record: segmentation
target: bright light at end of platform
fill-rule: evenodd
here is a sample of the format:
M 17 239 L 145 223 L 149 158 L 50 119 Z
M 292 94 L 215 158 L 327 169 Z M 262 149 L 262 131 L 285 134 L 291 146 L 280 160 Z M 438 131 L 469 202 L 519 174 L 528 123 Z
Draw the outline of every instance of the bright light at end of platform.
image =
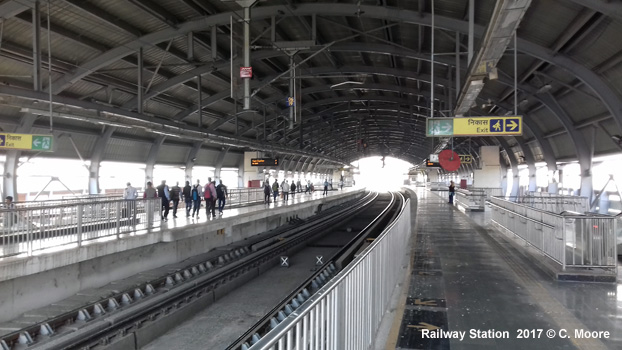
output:
M 352 163 L 352 165 L 359 168 L 360 174 L 355 174 L 354 179 L 357 185 L 363 186 L 370 190 L 379 191 L 399 190 L 400 187 L 404 185 L 405 181 L 408 180 L 408 171 L 413 165 L 400 159 L 385 157 L 383 166 L 382 157 L 368 157 Z

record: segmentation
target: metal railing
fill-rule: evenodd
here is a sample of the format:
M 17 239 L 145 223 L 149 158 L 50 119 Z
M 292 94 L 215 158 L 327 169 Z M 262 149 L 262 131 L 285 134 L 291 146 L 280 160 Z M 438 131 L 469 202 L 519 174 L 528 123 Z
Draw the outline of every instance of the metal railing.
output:
M 469 190 L 461 189 L 455 189 L 456 195 L 454 199 L 457 205 L 462 206 L 466 210 L 481 211 L 485 210 L 485 207 L 487 196 L 486 192 L 477 188 L 473 188 Z
M 154 228 L 160 226 L 160 218 L 161 198 L 152 198 L 150 199 L 124 200 L 114 200 L 67 203 L 60 205 L 45 205 L 34 207 L 18 207 L 14 209 L 0 209 L 0 257 L 4 257 L 22 254 L 31 255 L 35 252 L 67 245 L 81 246 L 85 241 L 114 236 L 118 238 L 120 234 L 142 231 L 149 231 Z
M 560 213 L 564 211 L 573 211 L 581 213 L 589 212 L 590 204 L 587 197 L 573 196 L 567 196 L 548 193 L 530 192 L 527 195 L 519 197 L 510 197 L 509 199 L 516 202 L 525 204 L 532 207 L 556 213 Z
M 448 184 L 444 182 L 427 182 L 426 185 L 426 189 L 430 190 L 431 191 L 448 191 Z
M 595 215 L 585 215 L 574 212 L 565 212 L 560 214 L 533 207 L 526 204 L 513 202 L 499 198 L 493 197 L 491 201 L 493 223 L 509 231 L 540 251 L 545 255 L 561 265 L 564 270 L 568 267 L 583 268 L 601 268 L 615 272 L 617 264 L 616 229 L 616 220 L 614 216 Z
M 377 330 L 388 306 L 394 289 L 402 273 L 401 266 L 408 246 L 407 242 L 410 235 L 410 202 L 406 200 L 399 215 L 393 223 L 382 232 L 369 247 L 336 276 L 263 338 L 256 341 L 249 349 L 291 350 L 296 349 L 314 350 L 319 349 L 334 349 L 353 350 L 368 349 L 373 344 Z
M 236 206 L 260 202 L 264 202 L 264 195 L 263 188 L 233 188 L 228 190 L 228 196 L 226 199 L 226 205 Z
M 484 187 L 470 187 L 467 189 L 473 191 L 471 190 L 483 191 L 486 195 L 486 199 L 489 201 L 491 197 L 503 197 L 504 195 L 503 190 L 502 188 Z

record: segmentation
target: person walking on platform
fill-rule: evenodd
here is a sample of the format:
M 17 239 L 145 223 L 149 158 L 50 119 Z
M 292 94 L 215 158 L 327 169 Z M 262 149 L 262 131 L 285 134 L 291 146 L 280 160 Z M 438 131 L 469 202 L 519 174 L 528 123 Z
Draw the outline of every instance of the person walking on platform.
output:
M 297 188 L 295 183 L 292 179 L 292 183 L 290 187 L 290 191 L 292 196 L 292 199 L 294 199 L 296 191 L 296 187 Z
M 147 199 L 154 198 L 158 198 L 158 195 L 156 190 L 153 186 L 152 182 L 147 182 L 147 185 L 143 194 L 143 198 Z M 150 201 L 145 202 L 146 209 L 145 209 L 147 216 L 147 224 L 150 225 L 153 223 L 153 215 L 155 211 L 154 203 Z
M 301 181 L 299 178 L 296 184 L 297 192 L 301 193 L 302 192 Z
M 199 211 L 201 204 L 201 198 L 200 194 L 201 188 L 199 184 L 198 184 L 193 187 L 191 192 L 191 196 L 193 203 L 192 217 L 194 218 L 196 214 L 196 216 L 197 220 L 199 217 Z
M 289 187 L 288 180 L 283 180 L 283 182 L 281 184 L 281 190 L 283 194 L 283 198 L 284 202 L 286 202 L 288 201 Z
M 167 217 L 169 212 L 170 200 L 170 192 L 165 180 L 163 180 L 160 186 L 157 187 L 157 191 L 158 195 L 161 199 L 161 210 L 163 210 L 163 215 L 161 211 L 161 219 L 165 221 L 169 220 L 168 219 Z
M 306 180 L 305 193 L 304 191 L 305 195 L 308 191 L 310 194 L 311 189 L 310 182 L 309 180 Z
M 270 202 L 269 198 L 272 190 L 268 180 L 264 181 L 263 190 L 264 188 L 264 204 L 269 204 Z
M 329 183 L 327 179 L 326 179 L 324 183 L 324 188 L 323 195 L 327 195 L 328 191 Z
M 176 185 L 171 188 L 171 198 L 173 202 L 173 218 L 177 218 L 177 216 L 176 215 L 180 199 L 181 188 L 179 186 L 179 182 L 176 182 Z
M 126 208 L 123 209 L 123 217 L 130 218 L 132 224 L 134 224 L 136 220 L 136 210 L 135 208 L 136 204 L 136 200 L 138 196 L 137 190 L 133 187 L 132 187 L 130 182 L 128 181 L 127 186 L 124 190 L 123 197 L 126 202 Z
M 186 183 L 182 191 L 182 195 L 185 203 L 186 211 L 186 217 L 190 217 L 190 212 L 192 208 L 192 189 L 189 181 L 186 181 Z
M 222 180 L 219 180 L 219 183 L 217 187 L 216 185 L 216 196 L 218 200 L 218 204 L 219 214 L 222 216 L 226 201 L 226 197 L 228 197 L 227 187 L 222 183 Z
M 273 198 L 275 204 L 279 195 L 279 186 L 278 181 L 276 178 L 272 186 Z
M 205 187 L 204 190 L 204 196 L 206 204 L 206 214 L 209 219 L 210 210 L 212 214 L 212 218 L 216 216 L 215 212 L 216 196 L 216 192 L 215 188 L 214 183 L 211 179 L 212 178 L 208 178 L 208 182 Z
M 448 204 L 453 204 L 453 200 L 455 195 L 455 186 L 453 181 L 450 181 L 449 192 L 449 199 Z

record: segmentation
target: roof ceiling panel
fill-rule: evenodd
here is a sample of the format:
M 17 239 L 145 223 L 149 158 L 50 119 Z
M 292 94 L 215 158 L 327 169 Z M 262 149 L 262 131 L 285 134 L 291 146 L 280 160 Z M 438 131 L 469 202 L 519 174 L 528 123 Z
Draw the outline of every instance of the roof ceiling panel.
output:
M 579 14 L 582 8 L 571 1 L 550 0 L 544 1 L 532 1 L 530 6 L 525 15 L 518 30 L 519 37 L 543 46 L 547 47 L 553 44 L 564 33 L 567 28 Z
M 139 29 L 142 33 L 149 33 L 168 28 L 170 27 L 153 16 L 149 15 L 142 9 L 125 0 L 93 0 L 93 4 L 110 14 L 126 22 L 130 23 Z
M 604 61 L 620 52 L 620 33 L 622 33 L 622 23 L 609 20 L 603 20 L 587 33 L 584 38 L 570 53 L 572 58 L 589 68 L 592 68 Z
M 133 140 L 116 138 L 112 137 L 109 141 L 102 160 L 115 161 L 124 161 L 140 163 L 145 163 L 152 145 L 152 144 L 144 142 L 137 142 Z
M 573 92 L 563 96 L 557 96 L 556 98 L 559 103 L 573 121 L 575 124 L 595 116 L 609 113 L 601 101 L 595 99 L 587 98 L 574 92 Z
M 546 109 L 542 108 L 535 112 L 525 113 L 521 110 L 519 110 L 519 114 L 523 114 L 526 118 L 530 118 L 532 122 L 539 126 L 543 133 L 545 134 L 548 132 L 562 128 L 562 125 L 552 113 Z

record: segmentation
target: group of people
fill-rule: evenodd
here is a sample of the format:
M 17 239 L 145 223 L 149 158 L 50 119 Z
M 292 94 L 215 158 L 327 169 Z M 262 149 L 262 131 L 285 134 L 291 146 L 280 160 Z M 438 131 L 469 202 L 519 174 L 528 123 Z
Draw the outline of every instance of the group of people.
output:
M 288 201 L 290 192 L 293 200 L 295 197 L 295 193 L 303 193 L 303 188 L 300 178 L 295 183 L 293 178 L 290 185 L 289 180 L 285 179 L 279 184 L 278 180 L 276 178 L 271 186 L 268 180 L 265 180 L 263 185 L 264 193 L 264 203 L 270 203 L 270 196 L 273 195 L 273 200 L 275 203 L 281 193 L 284 201 Z M 315 190 L 313 183 L 309 180 L 307 180 L 304 188 L 304 194 L 312 194 Z M 324 185 L 324 190 L 323 195 L 327 195 L 329 184 L 328 180 L 325 180 Z
M 207 218 L 209 218 L 211 212 L 212 217 L 216 217 L 216 208 L 218 208 L 219 214 L 222 214 L 225 206 L 228 195 L 227 187 L 220 180 L 218 185 L 209 177 L 206 185 L 202 186 L 199 179 L 196 184 L 191 186 L 189 181 L 186 181 L 185 186 L 181 188 L 178 181 L 171 189 L 164 179 L 159 186 L 154 187 L 152 182 L 147 182 L 147 186 L 143 194 L 143 198 L 161 198 L 161 211 L 160 209 L 161 220 L 167 221 L 171 203 L 173 208 L 173 218 L 177 218 L 177 214 L 179 203 L 183 200 L 186 210 L 186 217 L 193 217 L 199 218 L 199 212 L 202 201 L 205 201 Z M 129 200 L 135 200 L 138 196 L 136 188 L 135 190 L 128 181 L 124 194 L 124 199 Z

